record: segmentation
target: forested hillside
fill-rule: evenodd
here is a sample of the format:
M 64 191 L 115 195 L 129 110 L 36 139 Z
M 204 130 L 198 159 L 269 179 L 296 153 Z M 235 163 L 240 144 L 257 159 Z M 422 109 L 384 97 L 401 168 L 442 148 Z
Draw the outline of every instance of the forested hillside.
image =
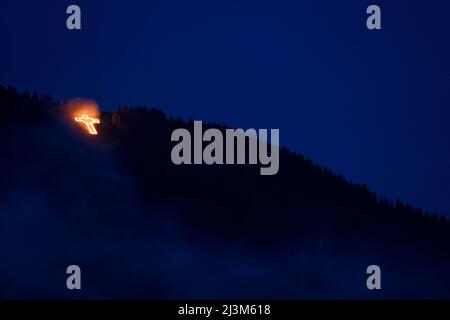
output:
M 350 183 L 344 178 L 285 148 L 280 149 L 280 170 L 276 176 L 261 176 L 256 165 L 174 165 L 170 158 L 173 145 L 170 138 L 172 131 L 181 127 L 192 129 L 193 122 L 167 116 L 162 111 L 143 107 L 119 107 L 113 113 L 102 113 L 98 136 L 88 136 L 64 114 L 65 101 L 55 102 L 48 96 L 0 87 L 0 132 L 3 140 L 0 164 L 0 297 L 45 297 L 175 298 L 450 298 L 450 277 L 447 271 L 450 267 L 450 224 L 442 216 L 421 211 L 406 204 L 379 198 L 365 186 Z M 75 262 L 83 266 L 89 282 L 81 294 L 66 293 L 64 282 L 64 266 Z M 383 290 L 376 292 L 366 289 L 366 267 L 373 264 L 381 266 Z M 203 126 L 226 129 L 226 125 L 209 123 Z M 38 275 L 49 270 L 55 275 L 42 278 Z

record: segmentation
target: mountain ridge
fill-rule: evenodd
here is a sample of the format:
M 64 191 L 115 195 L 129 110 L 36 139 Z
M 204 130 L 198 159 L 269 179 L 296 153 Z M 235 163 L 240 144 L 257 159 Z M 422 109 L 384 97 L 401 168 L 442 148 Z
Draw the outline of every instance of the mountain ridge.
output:
M 183 261 L 178 272 L 190 274 L 204 270 L 202 263 L 212 263 L 218 271 L 225 261 L 234 261 L 232 266 L 259 261 L 250 271 L 241 271 L 238 281 L 230 270 L 223 270 L 225 294 L 236 293 L 239 281 L 249 282 L 249 286 L 241 297 L 303 298 L 372 297 L 365 287 L 365 267 L 378 263 L 389 281 L 382 296 L 387 298 L 450 297 L 450 279 L 445 271 L 450 267 L 450 223 L 445 217 L 420 210 L 403 203 L 380 198 L 366 186 L 352 183 L 300 155 L 285 148 L 280 148 L 280 170 L 276 176 L 259 176 L 258 166 L 219 166 L 215 165 L 177 166 L 171 162 L 170 151 L 174 144 L 170 139 L 171 132 L 178 128 L 192 128 L 192 122 L 166 116 L 161 110 L 138 107 L 120 107 L 114 112 L 102 113 L 98 136 L 89 136 L 77 125 L 68 122 L 61 103 L 52 101 L 50 97 L 26 93 L 20 94 L 11 88 L 0 87 L 0 129 L 6 138 L 5 157 L 1 160 L 5 179 L 0 185 L 4 195 L 0 203 L 8 203 L 12 211 L 0 210 L 2 214 L 21 213 L 22 200 L 18 200 L 25 190 L 39 193 L 27 200 L 34 207 L 43 202 L 52 210 L 43 210 L 42 217 L 57 217 L 76 239 L 87 233 L 101 249 L 108 245 L 107 236 L 114 230 L 134 243 L 127 250 L 137 254 L 127 258 L 133 261 L 157 261 L 161 264 L 169 258 L 158 251 L 145 259 L 143 253 L 148 244 L 171 241 L 145 238 L 163 231 L 182 241 L 176 248 L 196 262 L 191 266 Z M 167 279 L 139 272 L 159 283 L 157 292 L 151 291 L 150 296 L 169 298 L 217 297 L 219 291 L 209 289 L 207 279 L 202 289 L 184 288 L 170 282 L 176 278 L 170 266 L 162 271 Z M 107 285 L 101 283 L 96 286 L 107 296 L 112 293 Z M 142 289 L 129 288 L 135 297 L 146 297 Z M 204 122 L 204 128 L 213 127 L 223 130 L 228 126 Z M 261 268 L 274 278 L 269 280 L 255 272 Z M 79 254 L 88 266 L 93 264 L 92 257 Z M 423 276 L 411 288 L 411 278 Z M 287 285 L 292 277 L 299 287 Z M 78 245 L 63 238 L 70 248 Z M 124 274 L 125 279 L 136 276 L 131 273 Z M 51 296 L 61 297 L 55 288 Z M 104 277 L 115 275 L 111 269 Z M 105 256 L 99 263 L 109 259 Z

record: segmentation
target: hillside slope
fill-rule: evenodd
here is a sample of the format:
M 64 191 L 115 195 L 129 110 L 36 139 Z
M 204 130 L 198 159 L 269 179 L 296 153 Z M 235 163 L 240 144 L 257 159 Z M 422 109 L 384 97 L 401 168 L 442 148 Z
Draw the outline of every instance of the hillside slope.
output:
M 450 277 L 446 271 L 450 266 L 450 226 L 447 220 L 401 203 L 379 198 L 366 187 L 350 183 L 343 178 L 284 148 L 280 152 L 280 172 L 274 176 L 259 176 L 259 166 L 230 166 L 208 165 L 176 166 L 171 162 L 170 153 L 174 143 L 170 141 L 171 131 L 181 127 L 192 129 L 192 123 L 169 117 L 157 109 L 119 107 L 114 113 L 102 113 L 98 136 L 87 136 L 64 117 L 64 108 L 47 96 L 17 92 L 13 89 L 0 87 L 0 132 L 4 138 L 0 166 L 0 297 L 9 298 L 247 298 L 450 298 Z M 65 290 L 64 267 L 73 263 L 81 265 L 86 278 L 85 289 L 77 293 Z M 366 267 L 373 264 L 380 265 L 382 272 L 382 291 L 366 290 Z M 223 129 L 227 127 L 217 124 L 204 124 Z

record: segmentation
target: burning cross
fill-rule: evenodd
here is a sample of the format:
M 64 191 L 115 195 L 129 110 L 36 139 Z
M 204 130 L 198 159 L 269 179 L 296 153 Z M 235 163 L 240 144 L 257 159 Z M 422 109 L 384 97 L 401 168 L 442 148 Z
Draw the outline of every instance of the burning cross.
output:
M 88 115 L 84 114 L 80 117 L 79 118 L 75 118 L 75 121 L 78 122 L 84 123 L 87 127 L 90 134 L 96 135 L 97 133 L 97 132 L 93 124 L 95 123 L 96 124 L 100 123 L 100 119 L 90 118 Z

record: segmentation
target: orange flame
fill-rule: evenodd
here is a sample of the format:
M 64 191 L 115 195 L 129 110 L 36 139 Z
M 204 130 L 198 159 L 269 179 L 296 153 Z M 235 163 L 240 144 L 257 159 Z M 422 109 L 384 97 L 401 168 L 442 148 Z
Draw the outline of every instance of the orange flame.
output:
M 94 100 L 81 98 L 74 98 L 65 101 L 62 106 L 63 114 L 64 118 L 78 127 L 78 123 L 82 125 L 86 129 L 87 134 L 96 135 L 98 133 L 94 125 L 100 123 L 101 118 L 98 104 Z
M 73 119 L 77 122 L 80 122 L 85 124 L 90 134 L 95 135 L 99 134 L 98 133 L 94 125 L 92 124 L 99 124 L 100 122 L 100 120 L 96 118 L 92 118 L 87 115 L 88 114 L 84 114 L 80 117 L 76 117 Z

